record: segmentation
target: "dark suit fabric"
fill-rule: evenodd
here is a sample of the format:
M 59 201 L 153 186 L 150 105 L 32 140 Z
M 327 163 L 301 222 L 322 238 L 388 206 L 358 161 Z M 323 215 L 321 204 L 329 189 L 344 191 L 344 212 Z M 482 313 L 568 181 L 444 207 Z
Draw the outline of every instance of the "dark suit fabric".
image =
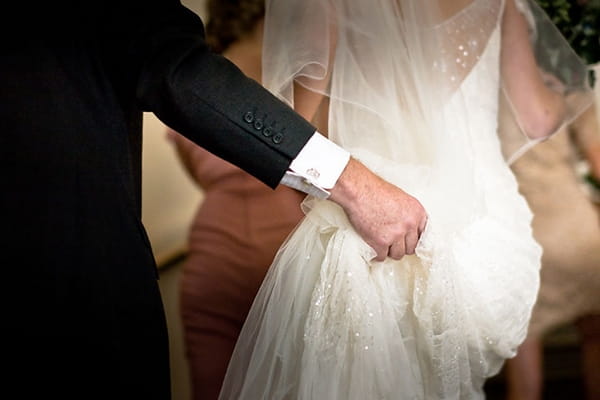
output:
M 142 111 L 154 112 L 163 122 L 209 150 L 247 170 L 271 187 L 277 184 L 289 164 L 315 129 L 219 55 L 212 55 L 204 45 L 202 21 L 174 0 L 107 0 L 93 3 L 72 1 L 26 2 L 4 13 L 18 28 L 12 32 L 2 32 L 0 66 L 0 133 L 2 253 L 7 265 L 4 282 L 10 297 L 3 325 L 8 333 L 4 352 L 9 369 L 6 389 L 12 385 L 22 394 L 18 398 L 37 398 L 39 394 L 64 399 L 166 399 L 170 397 L 168 340 L 153 255 L 141 219 L 141 175 Z

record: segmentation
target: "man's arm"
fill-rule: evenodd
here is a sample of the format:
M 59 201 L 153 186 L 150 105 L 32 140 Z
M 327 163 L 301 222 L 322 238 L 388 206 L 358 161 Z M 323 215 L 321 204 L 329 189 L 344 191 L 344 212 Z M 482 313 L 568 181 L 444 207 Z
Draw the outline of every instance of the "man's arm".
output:
M 407 254 L 414 254 L 417 243 L 427 223 L 427 214 L 419 201 L 397 187 L 380 178 L 357 160 L 350 157 L 343 157 L 344 151 L 316 133 L 292 164 L 292 168 L 297 167 L 293 178 L 284 179 L 282 183 L 321 198 L 327 198 L 343 208 L 353 226 L 359 234 L 377 253 L 376 260 L 381 261 L 388 256 L 398 260 Z M 323 148 L 329 157 L 319 157 L 323 152 Z M 315 156 L 309 156 L 314 152 Z
M 282 183 L 320 198 L 327 198 L 343 207 L 351 223 L 360 235 L 377 253 L 376 260 L 382 261 L 387 255 L 398 260 L 406 254 L 414 254 L 418 240 L 426 225 L 427 217 L 425 210 L 417 200 L 399 188 L 381 179 L 358 161 L 350 157 L 346 151 L 316 133 L 293 161 L 290 167 L 295 175 L 283 177 Z
M 204 42 L 201 21 L 187 10 L 172 6 L 153 9 L 152 14 L 143 20 L 144 27 L 132 24 L 136 30 L 132 56 L 138 58 L 134 64 L 141 65 L 137 89 L 139 101 L 146 111 L 152 111 L 169 126 L 213 153 L 247 171 L 270 186 L 277 185 L 294 160 L 305 146 L 316 130 L 310 123 L 256 82 L 248 78 L 229 61 L 210 52 Z M 406 254 L 412 254 L 426 222 L 426 214 L 422 206 L 411 196 L 377 176 L 356 160 L 350 159 L 346 165 L 341 167 L 339 179 L 333 179 L 330 198 L 344 209 L 356 230 L 377 253 L 377 260 L 383 260 L 387 256 L 399 259 Z
M 419 201 L 407 193 L 376 175 L 358 161 L 351 158 L 336 184 L 332 189 L 330 199 L 340 205 L 344 210 L 353 226 L 360 235 L 377 253 L 376 260 L 382 261 L 388 256 L 395 259 L 400 259 L 406 254 L 414 254 L 419 238 L 425 228 L 427 221 L 427 214 Z

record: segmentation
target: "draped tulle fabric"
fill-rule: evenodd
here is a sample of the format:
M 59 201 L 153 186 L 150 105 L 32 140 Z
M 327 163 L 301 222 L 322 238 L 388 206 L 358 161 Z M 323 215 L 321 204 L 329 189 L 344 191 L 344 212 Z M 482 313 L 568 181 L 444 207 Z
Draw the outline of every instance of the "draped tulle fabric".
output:
M 267 2 L 263 76 L 265 86 L 293 107 L 294 101 L 293 80 L 324 96 L 323 105 L 328 108 L 327 130 L 330 137 L 381 176 L 419 199 L 430 216 L 415 255 L 382 262 L 371 261 L 375 253 L 353 230 L 342 210 L 330 201 L 309 199 L 303 204 L 307 215 L 279 250 L 253 305 L 232 356 L 220 399 L 340 399 L 471 399 L 483 397 L 482 387 L 486 378 L 496 373 L 523 340 L 539 284 L 540 248 L 531 236 L 531 214 L 508 167 L 497 133 L 498 96 L 502 86 L 499 65 L 503 2 L 495 0 L 456 1 L 408 0 L 272 0 Z
M 593 90 L 591 86 L 589 69 L 581 59 L 535 0 L 515 0 L 517 6 L 525 18 L 529 27 L 530 40 L 540 72 L 545 77 L 548 86 L 552 88 L 563 97 L 565 106 L 564 115 L 557 123 L 553 131 L 549 136 L 557 132 L 572 122 L 588 107 L 594 102 Z M 512 119 L 521 129 L 520 131 L 502 132 L 501 141 L 503 153 L 510 164 L 538 143 L 548 137 L 535 138 L 529 137 L 523 126 L 519 108 L 511 100 L 511 92 L 502 84 L 503 89 L 502 93 L 512 108 Z

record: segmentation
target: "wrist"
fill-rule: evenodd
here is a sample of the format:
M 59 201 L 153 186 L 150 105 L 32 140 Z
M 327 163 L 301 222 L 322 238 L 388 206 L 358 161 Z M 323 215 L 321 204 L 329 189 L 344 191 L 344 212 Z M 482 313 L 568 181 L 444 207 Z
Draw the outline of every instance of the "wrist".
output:
M 330 195 L 329 199 L 346 209 L 356 202 L 356 201 L 359 196 L 359 185 L 364 185 L 366 182 L 366 175 L 370 171 L 354 158 L 350 158 L 333 188 L 330 191 Z

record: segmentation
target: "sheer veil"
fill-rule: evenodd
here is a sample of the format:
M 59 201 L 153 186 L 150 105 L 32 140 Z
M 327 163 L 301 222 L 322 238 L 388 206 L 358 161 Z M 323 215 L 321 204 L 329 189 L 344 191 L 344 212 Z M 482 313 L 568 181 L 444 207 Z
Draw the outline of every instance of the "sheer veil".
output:
M 517 194 L 517 185 L 506 163 L 531 141 L 526 134 L 510 140 L 512 147 L 503 155 L 495 129 L 503 78 L 499 70 L 500 29 L 505 0 L 267 0 L 263 53 L 263 85 L 293 108 L 295 83 L 320 96 L 320 107 L 313 119 L 319 129 L 378 174 L 422 201 L 430 220 L 415 255 L 398 261 L 372 262 L 373 250 L 354 232 L 343 212 L 332 201 L 305 200 L 306 216 L 278 252 L 253 305 L 236 346 L 219 399 L 466 399 L 481 398 L 484 379 L 498 372 L 504 360 L 512 355 L 525 337 L 530 313 L 536 298 L 541 251 L 531 236 L 529 208 Z M 579 93 L 569 110 L 573 116 L 589 103 L 587 84 L 577 71 L 580 65 L 570 54 L 570 70 L 566 93 Z M 534 3 L 522 3 L 523 10 L 536 9 Z
M 564 102 L 564 109 L 551 134 L 556 132 L 573 121 L 588 107 L 594 102 L 593 90 L 591 86 L 589 69 L 569 44 L 541 7 L 533 0 L 515 0 L 517 7 L 526 20 L 529 28 L 529 38 L 538 67 L 548 87 L 561 96 Z M 502 88 L 502 95 L 512 111 L 511 117 L 516 125 L 520 127 L 520 131 L 499 131 L 503 153 L 510 164 L 536 144 L 547 137 L 535 138 L 527 133 L 523 123 L 522 111 L 513 99 L 515 95 L 507 84 L 503 83 Z M 509 81 L 504 71 L 503 82 Z
M 328 135 L 347 148 L 363 141 L 360 129 L 345 129 L 365 124 L 371 135 L 383 125 L 404 126 L 410 134 L 396 135 L 392 143 L 376 142 L 382 146 L 375 152 L 395 158 L 396 150 L 407 146 L 411 151 L 401 151 L 408 161 L 438 158 L 439 154 L 423 154 L 423 149 L 454 148 L 460 151 L 461 143 L 456 143 L 452 135 L 444 131 L 439 112 L 480 57 L 489 36 L 502 13 L 504 1 L 458 0 L 374 0 L 370 1 L 337 0 L 269 1 L 265 34 L 263 77 L 265 86 L 293 107 L 293 80 L 338 103 L 329 123 L 333 118 L 336 129 Z M 566 109 L 555 130 L 575 119 L 593 100 L 586 67 L 544 12 L 533 0 L 515 0 L 530 27 L 530 38 L 538 65 L 548 81 L 565 99 Z M 504 157 L 511 163 L 533 145 L 544 138 L 532 137 L 522 128 L 520 137 L 502 137 Z M 502 93 L 511 104 L 514 95 L 501 83 Z M 521 127 L 521 111 L 513 105 L 513 116 Z M 390 100 L 402 106 L 401 110 L 390 111 Z M 433 141 L 439 146 L 421 146 Z M 503 82 L 510 77 L 500 76 Z
M 268 0 L 263 59 L 263 85 L 293 107 L 294 103 L 294 82 L 324 96 L 317 118 L 326 114 L 326 121 L 314 119 L 321 131 L 385 177 L 388 170 L 411 169 L 443 170 L 444 173 L 418 174 L 429 178 L 441 193 L 454 193 L 443 198 L 445 202 L 455 202 L 457 211 L 477 206 L 477 185 L 473 185 L 472 160 L 465 156 L 460 164 L 453 161 L 465 153 L 477 132 L 463 133 L 471 129 L 463 117 L 469 113 L 459 86 L 478 63 L 495 29 L 502 19 L 505 0 Z M 530 28 L 530 39 L 540 71 L 565 100 L 566 107 L 553 131 L 577 117 L 592 101 L 593 96 L 585 66 L 534 0 L 515 0 Z M 522 129 L 504 133 L 499 138 L 504 159 L 510 164 L 532 146 L 547 137 L 537 138 Z M 512 78 L 502 71 L 490 71 L 489 80 L 498 80 L 498 96 L 504 96 L 513 110 L 512 116 L 522 128 L 523 113 L 515 96 L 507 87 Z M 406 173 L 407 179 L 393 182 L 419 198 L 421 184 L 409 180 L 417 174 Z M 439 218 L 465 218 L 466 214 L 459 212 Z
M 441 112 L 452 97 L 458 98 L 462 95 L 455 90 L 475 64 L 497 22 L 500 11 L 500 2 L 494 1 L 489 9 L 478 7 L 479 16 L 466 11 L 471 2 L 439 2 L 435 0 L 323 0 L 281 1 L 267 1 L 263 73 L 263 84 L 292 107 L 294 103 L 294 81 L 325 96 L 322 107 L 327 107 L 328 116 L 325 129 L 329 137 L 380 174 L 385 176 L 388 169 L 436 169 L 443 164 L 450 179 L 435 184 L 457 188 L 474 188 L 473 184 L 460 182 L 471 179 L 469 163 L 454 163 L 449 160 L 462 153 L 467 143 L 464 135 L 446 129 L 450 117 L 455 127 L 461 120 Z M 417 195 L 419 189 L 409 180 L 394 183 Z M 479 41 L 467 42 L 466 37 L 478 36 Z M 464 193 L 458 201 L 474 197 Z M 453 29 L 454 36 L 448 36 L 445 29 Z M 407 178 L 415 175 L 407 172 Z M 464 43 L 462 51 L 459 42 Z

